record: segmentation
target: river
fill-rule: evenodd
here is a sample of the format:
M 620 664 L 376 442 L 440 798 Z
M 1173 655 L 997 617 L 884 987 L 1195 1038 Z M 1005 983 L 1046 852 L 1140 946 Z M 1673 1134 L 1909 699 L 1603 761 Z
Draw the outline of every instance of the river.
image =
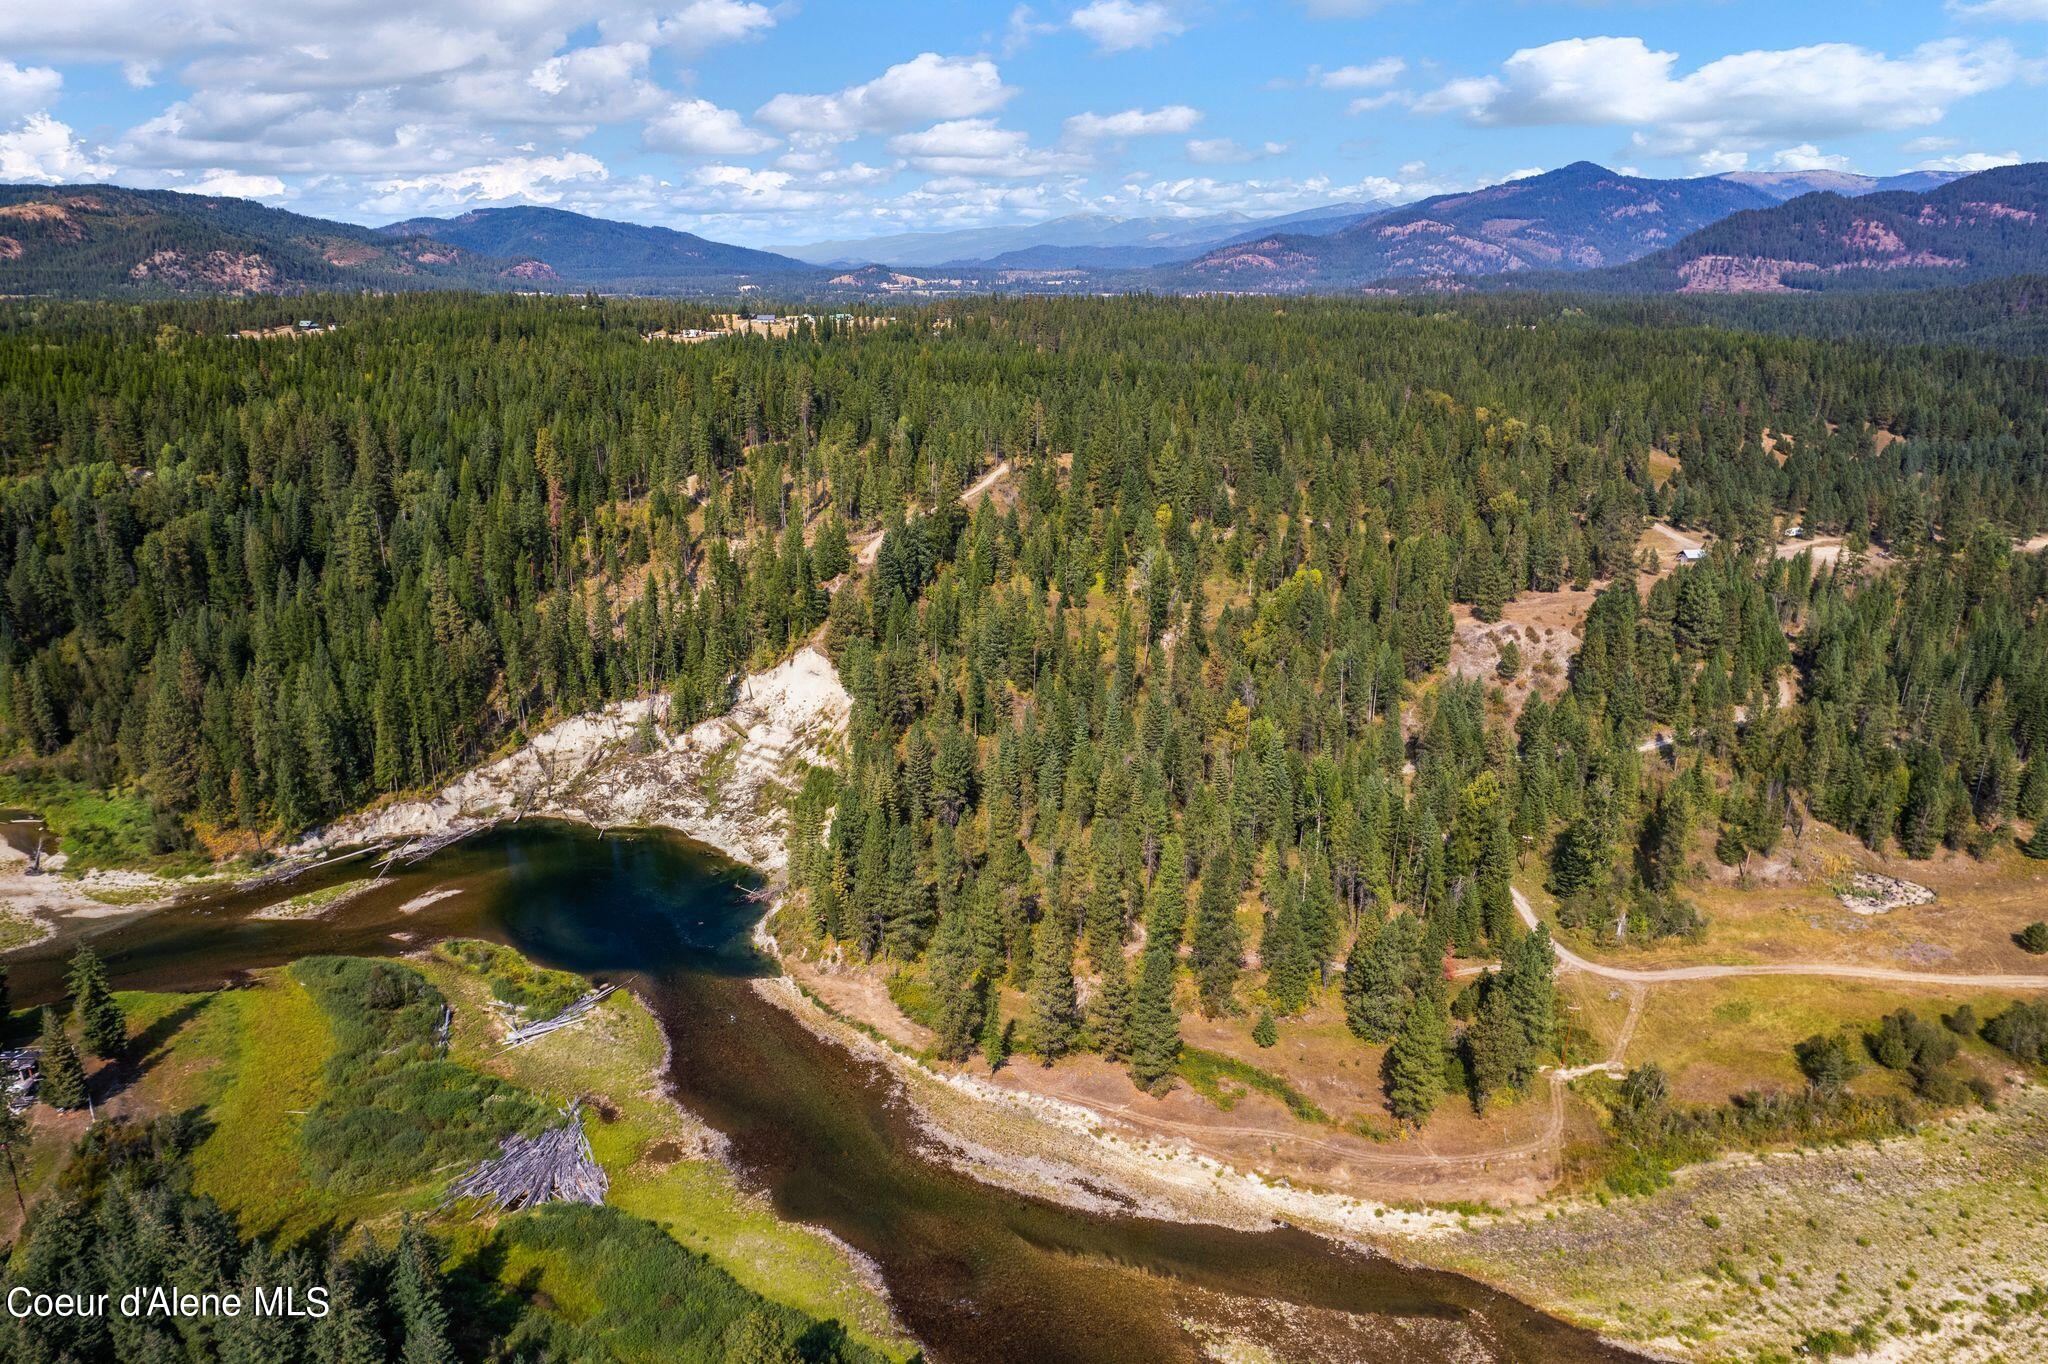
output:
M 817 1037 L 747 983 L 772 969 L 748 943 L 759 910 L 748 873 L 687 840 L 661 833 L 600 834 L 575 826 L 531 821 L 473 837 L 392 875 L 316 920 L 260 920 L 251 912 L 293 894 L 364 873 L 362 861 L 316 871 L 287 885 L 206 897 L 85 930 L 119 987 L 210 990 L 253 970 L 317 952 L 389 954 L 455 934 L 496 938 L 544 963 L 632 986 L 659 1016 L 671 1041 L 673 1086 L 680 1101 L 727 1137 L 741 1179 L 766 1193 L 783 1216 L 827 1228 L 875 1262 L 903 1321 L 940 1364 L 1059 1361 L 1116 1364 L 1201 1359 L 1199 1332 L 1217 1326 L 1283 1347 L 1287 1358 L 1375 1361 L 1605 1361 L 1634 1357 L 1459 1275 L 1409 1268 L 1292 1228 L 1256 1232 L 1084 1212 L 983 1184 L 932 1158 L 897 1081 L 886 1069 Z M 8 960 L 16 1001 L 37 1002 L 56 994 L 72 934 Z M 461 891 L 408 913 L 407 903 L 446 889 Z

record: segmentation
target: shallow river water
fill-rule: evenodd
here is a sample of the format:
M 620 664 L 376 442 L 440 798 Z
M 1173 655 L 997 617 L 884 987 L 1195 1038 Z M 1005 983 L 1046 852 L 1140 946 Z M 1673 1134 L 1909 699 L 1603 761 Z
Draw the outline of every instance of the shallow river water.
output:
M 599 835 L 579 827 L 531 821 L 474 837 L 395 873 L 316 920 L 259 920 L 250 911 L 289 895 L 365 873 L 362 860 L 315 871 L 288 885 L 200 899 L 88 931 L 119 987 L 214 989 L 248 971 L 316 952 L 389 954 L 452 935 L 490 936 L 548 964 L 632 985 L 659 1016 L 671 1040 L 676 1097 L 726 1137 L 742 1179 L 765 1192 L 784 1216 L 827 1228 L 875 1262 L 903 1321 L 940 1364 L 1015 1361 L 1126 1364 L 1199 1359 L 1200 1331 L 1223 1325 L 1297 1358 L 1336 1361 L 1591 1361 L 1632 1357 L 1466 1278 L 1402 1266 L 1290 1228 L 1258 1232 L 1086 1213 L 986 1185 L 930 1158 L 908 1106 L 887 1070 L 818 1038 L 750 988 L 747 978 L 769 971 L 747 942 L 756 915 L 748 873 L 684 839 L 657 833 Z M 8 961 L 16 1001 L 37 1002 L 56 994 L 69 943 L 61 940 Z M 461 891 L 408 911 L 408 903 L 447 889 Z

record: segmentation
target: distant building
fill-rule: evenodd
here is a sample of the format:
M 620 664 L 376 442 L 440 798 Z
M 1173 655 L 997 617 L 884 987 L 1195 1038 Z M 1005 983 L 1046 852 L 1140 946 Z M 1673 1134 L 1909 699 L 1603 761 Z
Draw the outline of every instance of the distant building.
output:
M 1699 563 L 1705 558 L 1705 551 L 1701 549 L 1692 549 L 1688 548 L 1680 551 L 1677 557 L 1680 563 Z
M 18 1111 L 25 1109 L 34 1103 L 39 1084 L 39 1065 L 41 1053 L 39 1047 L 0 1051 L 0 1095 L 11 1109 Z

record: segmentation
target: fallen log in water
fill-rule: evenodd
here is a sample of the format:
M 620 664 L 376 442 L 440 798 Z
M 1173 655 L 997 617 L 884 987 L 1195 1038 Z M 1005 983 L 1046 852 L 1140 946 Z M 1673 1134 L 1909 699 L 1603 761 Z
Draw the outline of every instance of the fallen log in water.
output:
M 605 984 L 583 995 L 559 1013 L 546 1020 L 514 1028 L 507 1034 L 506 1048 L 516 1047 L 576 1021 L 616 989 L 615 985 Z
M 384 850 L 389 845 L 377 843 L 331 857 L 304 861 L 288 862 L 258 876 L 237 884 L 236 889 L 244 892 L 286 883 L 314 870 L 332 866 Z
M 608 1175 L 595 1161 L 580 1121 L 580 1102 L 569 1107 L 566 1123 L 531 1137 L 516 1134 L 505 1138 L 498 1157 L 482 1163 L 451 1185 L 442 1206 L 467 1198 L 477 1198 L 497 1210 L 511 1211 L 557 1201 L 602 1205 L 608 1190 Z
M 428 857 L 469 836 L 483 826 L 472 826 L 449 831 L 419 839 L 409 840 L 388 852 L 378 864 L 378 874 L 380 878 L 397 867 Z

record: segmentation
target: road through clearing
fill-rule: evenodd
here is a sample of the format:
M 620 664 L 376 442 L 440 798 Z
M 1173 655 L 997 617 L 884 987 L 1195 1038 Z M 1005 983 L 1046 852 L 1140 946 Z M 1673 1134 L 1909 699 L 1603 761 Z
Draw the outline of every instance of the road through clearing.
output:
M 1591 961 L 1553 939 L 1553 947 L 1561 967 L 1634 986 L 1748 976 L 1797 976 L 1852 980 L 1866 980 L 1915 985 L 1938 985 L 2017 990 L 2048 990 L 2048 975 L 1943 973 L 1840 963 L 1812 962 L 1732 964 L 1712 964 L 1646 969 L 1618 967 Z M 1526 926 L 1533 930 L 1541 923 L 1530 902 L 1518 887 L 1511 891 L 1518 914 Z
M 970 508 L 1010 472 L 1010 462 L 1006 459 L 1000 461 L 961 493 L 957 499 L 959 504 Z M 859 544 L 855 557 L 858 564 L 864 569 L 872 568 L 878 558 L 885 532 L 878 531 L 870 534 Z

